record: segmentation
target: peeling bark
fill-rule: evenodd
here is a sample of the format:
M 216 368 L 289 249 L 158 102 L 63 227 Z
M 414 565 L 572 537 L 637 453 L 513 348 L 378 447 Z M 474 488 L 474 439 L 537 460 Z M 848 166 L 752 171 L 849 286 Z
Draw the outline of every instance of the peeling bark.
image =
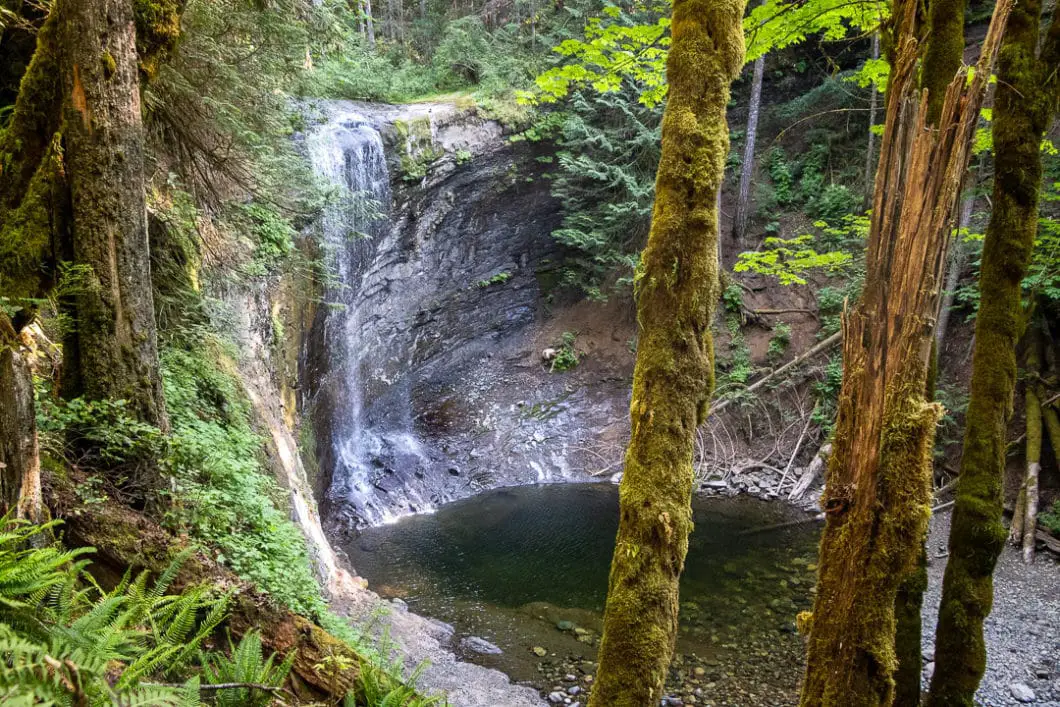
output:
M 6 315 L 0 312 L 0 516 L 15 510 L 15 516 L 36 522 L 40 520 L 41 500 L 39 451 L 36 425 L 32 376 L 17 333 Z
M 809 627 L 807 670 L 801 697 L 803 707 L 891 705 L 895 697 L 896 647 L 896 601 L 901 583 L 915 567 L 930 514 L 932 491 L 931 454 L 940 407 L 926 396 L 936 313 L 960 179 L 968 164 L 970 143 L 992 65 L 1011 3 L 999 2 L 972 82 L 962 73 L 950 78 L 938 123 L 928 124 L 927 100 L 916 93 L 914 75 L 918 49 L 914 36 L 916 4 L 908 0 L 895 6 L 897 30 L 866 261 L 866 281 L 861 299 L 843 318 L 843 380 L 823 502 L 827 520 L 821 543 L 817 594 L 813 612 L 799 623 Z
M 651 231 L 636 279 L 640 331 L 631 404 L 632 433 L 620 489 L 620 521 L 611 569 L 598 674 L 589 705 L 593 707 L 642 707 L 658 704 L 674 650 L 678 623 L 678 583 L 685 559 L 691 525 L 692 464 L 696 429 L 706 416 L 714 380 L 711 320 L 719 292 L 717 199 L 729 144 L 725 113 L 732 81 L 738 76 L 744 58 L 743 0 L 674 0 L 671 46 L 666 67 L 670 92 L 662 124 L 662 145 Z

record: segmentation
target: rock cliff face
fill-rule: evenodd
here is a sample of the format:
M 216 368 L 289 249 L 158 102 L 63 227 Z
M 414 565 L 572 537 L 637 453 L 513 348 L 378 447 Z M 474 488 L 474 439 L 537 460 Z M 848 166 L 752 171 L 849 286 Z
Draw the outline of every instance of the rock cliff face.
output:
M 331 286 L 310 335 L 305 371 L 321 469 L 317 485 L 326 520 L 337 530 L 384 522 L 495 486 L 585 477 L 581 436 L 624 416 L 624 385 L 571 386 L 564 375 L 551 375 L 541 357 L 547 300 L 546 286 L 562 255 L 549 235 L 560 220 L 533 143 L 510 143 L 497 124 L 450 105 L 429 103 L 397 108 L 337 102 L 324 107 L 324 120 L 306 138 L 316 171 L 348 191 L 324 217 L 321 232 L 337 281 Z M 591 415 L 595 424 L 575 424 L 572 417 Z M 377 206 L 377 213 L 367 213 L 366 202 Z

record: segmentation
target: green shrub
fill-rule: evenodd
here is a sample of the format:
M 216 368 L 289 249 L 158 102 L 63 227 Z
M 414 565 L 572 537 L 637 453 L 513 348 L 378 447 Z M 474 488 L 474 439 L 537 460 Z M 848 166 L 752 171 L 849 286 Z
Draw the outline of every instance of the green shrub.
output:
M 580 361 L 579 355 L 575 348 L 576 338 L 576 334 L 572 332 L 564 332 L 559 343 L 555 348 L 556 354 L 552 361 L 550 368 L 550 372 L 563 372 L 568 371 L 576 367 Z
M 237 645 L 233 645 L 229 635 L 229 655 L 212 652 L 203 654 L 200 659 L 203 667 L 203 677 L 207 685 L 232 684 L 261 685 L 267 688 L 280 687 L 285 681 L 297 654 L 292 650 L 282 662 L 275 664 L 276 653 L 264 658 L 260 633 L 255 630 L 245 634 Z M 218 690 L 212 703 L 220 707 L 265 707 L 274 703 L 273 691 L 247 687 L 240 688 Z
M 223 370 L 221 352 L 190 351 L 170 346 L 162 352 L 163 380 L 172 430 L 167 468 L 172 477 L 172 502 L 166 523 L 212 549 L 217 561 L 232 568 L 238 575 L 262 588 L 297 613 L 317 618 L 324 610 L 303 535 L 286 514 L 287 497 L 261 463 L 263 439 L 252 429 L 249 406 L 235 378 Z
M 152 585 L 146 571 L 133 578 L 127 573 L 112 591 L 103 591 L 85 571 L 89 549 L 66 551 L 48 543 L 35 548 L 58 524 L 31 525 L 5 517 L 0 522 L 0 670 L 0 703 L 14 706 L 48 704 L 92 707 L 108 705 L 198 705 L 198 684 L 194 678 L 178 688 L 158 683 L 185 674 L 203 643 L 226 617 L 227 599 L 204 585 L 176 595 L 166 593 L 186 555 L 180 555 Z
M 791 326 L 785 323 L 780 323 L 773 327 L 772 335 L 769 341 L 767 352 L 767 356 L 772 362 L 781 358 L 786 351 L 790 343 L 791 333 Z
M 1050 510 L 1040 514 L 1038 518 L 1039 523 L 1054 535 L 1060 536 L 1060 501 L 1056 501 Z

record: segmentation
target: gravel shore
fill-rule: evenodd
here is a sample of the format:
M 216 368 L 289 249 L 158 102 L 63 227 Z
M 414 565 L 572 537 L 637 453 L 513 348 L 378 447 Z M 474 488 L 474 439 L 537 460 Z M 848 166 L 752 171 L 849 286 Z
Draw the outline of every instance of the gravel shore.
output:
M 1060 564 L 1049 552 L 1040 552 L 1035 566 L 1024 565 L 1017 550 L 1008 546 L 1001 555 L 994 577 L 994 606 L 985 626 L 988 655 L 987 671 L 976 697 L 984 707 L 999 707 L 1024 704 L 1060 707 Z M 949 511 L 932 518 L 929 534 L 929 585 L 925 599 L 923 617 L 925 672 L 935 667 L 926 660 L 934 656 L 933 641 L 945 562 L 946 549 L 950 518 Z

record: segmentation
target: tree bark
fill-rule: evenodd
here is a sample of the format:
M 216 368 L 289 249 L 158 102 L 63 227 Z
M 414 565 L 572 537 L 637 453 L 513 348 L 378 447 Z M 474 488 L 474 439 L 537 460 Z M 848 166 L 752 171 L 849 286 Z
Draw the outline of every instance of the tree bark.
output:
M 891 705 L 895 696 L 896 646 L 896 601 L 901 583 L 915 567 L 930 514 L 932 494 L 931 454 L 940 407 L 926 398 L 935 316 L 960 178 L 967 168 L 971 138 L 1010 4 L 999 1 L 973 81 L 960 73 L 949 82 L 939 122 L 928 125 L 926 101 L 917 97 L 914 75 L 918 52 L 914 33 L 916 2 L 897 2 L 894 15 L 898 26 L 867 253 L 865 289 L 856 306 L 842 317 L 844 374 L 823 502 L 827 519 L 821 543 L 817 596 L 813 612 L 799 623 L 810 628 L 807 669 L 800 703 L 805 707 Z
M 14 511 L 16 516 L 36 522 L 40 519 L 41 503 L 40 466 L 32 375 L 21 347 L 19 336 L 6 315 L 0 310 L 0 516 Z
M 57 233 L 61 232 L 61 216 L 66 199 L 65 188 L 61 183 L 62 162 L 61 149 L 54 149 L 59 141 L 53 139 L 59 125 L 60 86 L 58 81 L 57 20 L 53 10 L 37 34 L 36 50 L 21 82 L 21 87 L 7 127 L 0 134 L 0 235 L 0 292 L 16 303 L 29 307 L 32 299 L 41 297 L 53 283 Z
M 374 49 L 376 45 L 376 41 L 374 23 L 372 12 L 371 0 L 364 0 L 365 21 L 367 30 L 368 44 L 371 49 Z
M 760 110 L 765 58 L 763 54 L 754 61 L 752 85 L 745 137 L 745 142 L 736 209 L 733 222 L 733 241 L 739 246 L 745 237 L 750 218 L 751 192 L 755 167 L 755 150 Z
M 638 314 L 640 330 L 631 406 L 632 433 L 620 489 L 620 519 L 610 577 L 598 674 L 590 701 L 591 707 L 645 707 L 658 704 L 673 653 L 678 625 L 678 583 L 685 559 L 691 527 L 694 440 L 697 427 L 705 419 L 714 382 L 711 321 L 719 291 L 717 251 L 719 234 L 716 201 L 729 144 L 725 113 L 732 83 L 743 64 L 743 0 L 676 0 L 673 4 L 672 43 L 666 66 L 670 90 L 662 125 L 662 154 L 658 170 L 652 227 L 637 277 Z
M 84 394 L 91 399 L 126 400 L 133 416 L 164 429 L 167 425 L 159 367 L 151 279 L 144 190 L 144 134 L 142 125 L 133 3 L 129 0 L 59 0 L 62 55 L 63 115 L 66 172 L 70 187 L 74 263 L 83 267 L 81 287 L 76 299 L 77 327 L 77 357 L 66 364 L 77 367 Z
M 1026 422 L 1025 445 L 1025 474 L 1022 486 L 1023 494 L 1021 552 L 1024 563 L 1031 564 L 1034 559 L 1039 499 L 1039 477 L 1040 473 L 1043 431 L 1043 408 L 1040 384 L 1042 371 L 1041 342 L 1037 323 L 1032 323 L 1027 330 L 1025 338 L 1026 348 L 1025 371 L 1025 418 Z
M 1042 6 L 1039 0 L 1026 0 L 1015 5 L 1000 52 L 993 125 L 995 172 L 992 211 L 984 243 L 980 272 L 980 307 L 976 322 L 973 367 L 963 449 L 949 540 L 949 557 L 945 572 L 936 635 L 936 663 L 927 703 L 933 707 L 971 706 L 987 664 L 982 625 L 992 606 L 992 573 L 1007 535 L 1002 523 L 1002 483 L 1005 461 L 1006 437 L 1016 376 L 1016 350 L 1022 322 L 1021 282 L 1027 270 L 1038 225 L 1038 202 L 1042 176 L 1040 142 L 1054 112 L 1047 97 L 1057 95 L 1055 70 L 1060 53 L 1060 12 L 1054 18 L 1041 55 L 1037 55 Z

